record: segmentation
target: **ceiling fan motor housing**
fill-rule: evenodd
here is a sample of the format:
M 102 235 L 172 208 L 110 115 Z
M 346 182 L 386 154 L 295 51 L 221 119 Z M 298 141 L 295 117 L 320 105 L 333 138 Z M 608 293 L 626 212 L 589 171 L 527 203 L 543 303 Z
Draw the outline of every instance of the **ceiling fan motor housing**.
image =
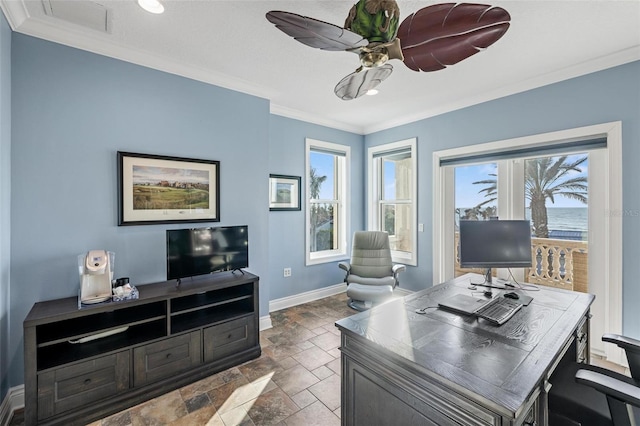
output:
M 386 43 L 395 39 L 399 25 L 399 20 L 400 10 L 395 0 L 359 0 L 351 9 L 343 27 L 360 35 L 371 43 Z

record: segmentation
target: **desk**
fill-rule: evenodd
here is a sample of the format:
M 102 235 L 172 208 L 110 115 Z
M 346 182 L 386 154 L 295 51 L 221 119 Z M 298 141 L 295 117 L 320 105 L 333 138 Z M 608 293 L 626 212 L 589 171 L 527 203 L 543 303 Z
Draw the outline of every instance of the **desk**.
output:
M 468 281 L 482 282 L 482 275 L 468 274 L 336 322 L 341 332 L 342 383 L 342 425 L 349 425 L 547 425 L 547 393 L 550 388 L 549 377 L 562 358 L 589 362 L 589 308 L 594 299 L 593 295 L 551 288 L 541 287 L 539 292 L 528 292 L 534 298 L 530 305 L 522 308 L 504 325 L 496 327 L 483 320 L 434 308 L 421 315 L 415 309 L 430 306 L 437 307 L 437 302 L 457 293 L 472 295 Z

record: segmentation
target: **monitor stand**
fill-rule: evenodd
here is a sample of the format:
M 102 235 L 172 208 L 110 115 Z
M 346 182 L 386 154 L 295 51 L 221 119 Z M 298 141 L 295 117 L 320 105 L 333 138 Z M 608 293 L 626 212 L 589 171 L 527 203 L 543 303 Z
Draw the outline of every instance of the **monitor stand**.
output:
M 484 296 L 490 298 L 494 297 L 493 296 L 492 291 L 492 268 L 487 268 L 485 275 L 485 283 L 487 286 L 484 292 Z

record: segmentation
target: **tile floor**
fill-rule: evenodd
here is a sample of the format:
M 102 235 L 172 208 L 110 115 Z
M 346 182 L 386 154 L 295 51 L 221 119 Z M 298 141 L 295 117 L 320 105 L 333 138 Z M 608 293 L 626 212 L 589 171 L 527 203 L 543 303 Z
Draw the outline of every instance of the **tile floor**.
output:
M 241 425 L 323 426 L 340 425 L 340 340 L 339 331 L 334 325 L 336 320 L 358 313 L 346 305 L 347 300 L 346 293 L 271 313 L 273 327 L 260 333 L 262 357 L 214 375 L 91 424 L 90 426 L 187 425 L 218 425 L 222 426 Z M 9 426 L 24 425 L 23 412 L 16 412 Z

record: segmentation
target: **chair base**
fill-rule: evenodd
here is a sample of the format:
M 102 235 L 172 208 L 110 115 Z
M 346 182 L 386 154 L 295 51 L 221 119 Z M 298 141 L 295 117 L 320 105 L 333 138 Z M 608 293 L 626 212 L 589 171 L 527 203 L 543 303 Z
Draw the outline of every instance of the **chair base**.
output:
M 368 310 L 375 305 L 371 302 L 360 301 L 360 300 L 349 299 L 347 303 L 348 306 L 353 309 L 360 312 Z

